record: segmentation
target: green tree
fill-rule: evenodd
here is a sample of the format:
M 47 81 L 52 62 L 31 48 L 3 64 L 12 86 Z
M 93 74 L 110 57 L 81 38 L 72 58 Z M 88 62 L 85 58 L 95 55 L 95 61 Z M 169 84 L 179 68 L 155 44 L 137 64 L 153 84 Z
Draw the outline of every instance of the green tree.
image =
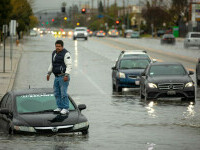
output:
M 2 30 L 2 26 L 5 24 L 7 24 L 8 26 L 10 18 L 10 13 L 12 9 L 12 4 L 11 6 L 10 0 L 1 0 L 0 9 L 0 32 L 1 42 L 2 40 L 2 35 L 1 37 L 2 33 L 1 35 Z
M 188 0 L 172 0 L 172 3 L 170 11 L 171 16 L 172 20 L 172 22 L 176 24 L 176 25 L 180 24 L 178 23 L 184 19 L 188 20 L 189 19 L 188 16 L 188 9 L 187 11 L 188 7 Z
M 26 0 L 11 0 L 11 3 L 13 7 L 11 15 L 11 19 L 13 19 L 17 21 L 18 23 L 17 32 L 19 39 L 21 38 L 20 33 L 21 31 L 25 31 L 30 29 L 32 27 L 37 23 L 37 19 L 34 17 L 33 16 L 32 7 L 31 9 L 30 1 Z
M 147 31 L 150 32 L 151 30 L 151 25 L 153 24 L 155 32 L 156 31 L 158 27 L 159 28 L 163 27 L 163 23 L 167 23 L 170 17 L 168 10 L 167 11 L 166 7 L 159 5 L 162 3 L 157 3 L 159 2 L 155 0 L 150 4 L 149 0 L 148 2 L 147 0 L 146 6 L 147 7 L 143 10 L 142 15 L 146 21 L 147 25 Z

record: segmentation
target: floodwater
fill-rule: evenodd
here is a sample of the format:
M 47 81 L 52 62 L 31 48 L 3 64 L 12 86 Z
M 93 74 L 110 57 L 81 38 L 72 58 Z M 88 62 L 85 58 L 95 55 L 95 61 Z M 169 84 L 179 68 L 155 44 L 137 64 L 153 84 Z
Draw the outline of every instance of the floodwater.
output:
M 184 103 L 178 100 L 162 100 L 154 102 L 145 102 L 140 99 L 138 91 L 131 89 L 124 89 L 122 93 L 112 93 L 111 69 L 120 52 L 120 47 L 114 47 L 110 41 L 97 39 L 93 37 L 86 41 L 82 40 L 74 41 L 69 38 L 55 38 L 50 35 L 43 35 L 45 36 L 27 37 L 23 44 L 24 52 L 22 57 L 13 89 L 22 89 L 30 87 L 32 88 L 53 87 L 53 75 L 48 83 L 46 80 L 46 75 L 48 66 L 51 60 L 51 53 L 54 48 L 54 44 L 57 39 L 64 39 L 65 46 L 71 53 L 73 60 L 73 69 L 71 75 L 71 79 L 68 92 L 77 104 L 82 103 L 87 104 L 87 109 L 81 112 L 88 118 L 90 126 L 88 135 L 84 136 L 80 134 L 48 135 L 6 135 L 2 133 L 0 136 L 0 149 L 5 150 L 19 149 L 22 150 L 28 149 L 47 150 L 122 150 L 185 150 L 199 150 L 200 146 L 199 142 L 200 138 L 200 109 L 199 90 L 197 90 L 196 104 Z M 184 65 L 189 64 L 186 61 Z

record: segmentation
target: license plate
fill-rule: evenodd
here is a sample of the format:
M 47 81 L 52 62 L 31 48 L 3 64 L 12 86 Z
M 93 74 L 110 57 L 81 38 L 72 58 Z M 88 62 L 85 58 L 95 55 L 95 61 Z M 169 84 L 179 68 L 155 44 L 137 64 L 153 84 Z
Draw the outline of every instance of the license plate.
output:
M 135 81 L 136 86 L 137 85 L 140 85 L 140 81 Z
M 168 91 L 167 94 L 170 95 L 175 95 L 176 93 L 176 91 Z

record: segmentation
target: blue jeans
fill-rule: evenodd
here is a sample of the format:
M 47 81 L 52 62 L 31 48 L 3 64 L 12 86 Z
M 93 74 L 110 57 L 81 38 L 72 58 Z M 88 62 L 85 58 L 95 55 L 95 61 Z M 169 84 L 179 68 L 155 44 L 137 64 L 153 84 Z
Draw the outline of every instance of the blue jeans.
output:
M 56 99 L 56 101 L 58 108 L 63 109 L 69 109 L 69 100 L 67 92 L 68 87 L 69 83 L 70 77 L 69 78 L 68 76 L 69 80 L 64 82 L 63 78 L 65 77 L 63 76 L 58 76 L 60 77 L 55 77 L 54 84 L 53 89 L 54 87 L 54 95 Z

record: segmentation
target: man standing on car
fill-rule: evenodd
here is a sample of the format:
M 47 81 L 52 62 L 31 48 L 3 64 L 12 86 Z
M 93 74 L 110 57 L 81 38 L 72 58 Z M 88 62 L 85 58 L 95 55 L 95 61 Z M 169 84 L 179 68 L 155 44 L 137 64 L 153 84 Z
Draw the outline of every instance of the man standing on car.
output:
M 64 115 L 65 114 L 69 113 L 69 101 L 67 91 L 70 79 L 70 74 L 72 66 L 72 63 L 70 54 L 64 47 L 63 48 L 64 44 L 62 40 L 57 40 L 55 43 L 56 50 L 53 51 L 52 56 L 52 60 L 48 69 L 47 80 L 48 81 L 49 81 L 52 71 L 55 76 L 54 83 L 53 89 L 54 87 L 54 95 L 56 99 L 57 107 L 59 107 L 55 109 L 54 112 L 59 112 Z

